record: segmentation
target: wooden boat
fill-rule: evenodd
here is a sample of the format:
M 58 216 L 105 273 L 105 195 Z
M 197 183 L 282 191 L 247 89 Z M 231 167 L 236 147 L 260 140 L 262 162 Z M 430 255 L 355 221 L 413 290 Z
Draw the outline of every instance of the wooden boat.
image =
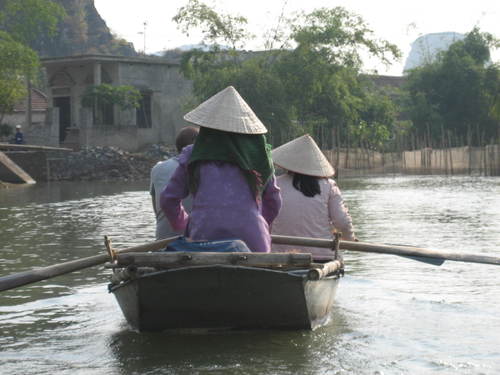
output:
M 310 254 L 208 253 L 172 253 L 158 252 L 178 237 L 169 238 L 120 250 L 112 249 L 110 240 L 105 235 L 105 245 L 108 253 L 87 257 L 0 277 L 0 292 L 108 262 L 107 266 L 113 269 L 113 277 L 109 288 L 115 295 L 129 323 L 138 330 L 161 330 L 171 328 L 294 328 L 313 329 L 327 320 L 332 307 L 336 288 L 343 271 L 342 261 L 338 257 L 339 249 L 372 253 L 397 255 L 440 266 L 445 260 L 500 265 L 500 257 L 481 254 L 452 253 L 414 247 L 344 241 L 336 234 L 334 240 L 272 235 L 272 242 L 286 245 L 320 247 L 333 249 L 333 259 L 314 263 Z
M 160 331 L 168 329 L 264 329 L 268 328 L 289 329 L 313 329 L 325 323 L 329 317 L 339 279 L 343 273 L 342 262 L 334 259 L 323 263 L 314 263 L 311 254 L 283 253 L 212 253 L 154 252 L 150 253 L 130 253 L 117 255 L 113 263 L 107 265 L 115 271 L 109 289 L 115 296 L 128 323 L 137 331 Z

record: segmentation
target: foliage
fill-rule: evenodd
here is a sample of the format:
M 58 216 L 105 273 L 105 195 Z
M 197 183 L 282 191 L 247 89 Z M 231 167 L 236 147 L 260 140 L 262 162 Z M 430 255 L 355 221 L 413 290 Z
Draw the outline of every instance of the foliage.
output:
M 142 97 L 140 91 L 129 85 L 115 86 L 108 84 L 103 84 L 95 86 L 89 86 L 81 97 L 82 107 L 92 108 L 93 120 L 96 125 L 114 125 L 114 105 L 118 106 L 121 110 L 139 108 Z
M 96 8 L 88 5 L 92 2 L 79 0 L 39 0 L 35 1 L 29 0 L 0 0 L 0 14 L 10 21 L 6 24 L 0 21 L 0 30 L 11 32 L 12 26 L 23 28 L 22 22 L 27 19 L 32 24 L 27 28 L 36 31 L 28 34 L 34 35 L 35 39 L 30 39 L 29 45 L 42 56 L 62 56 L 94 53 L 131 56 L 137 55 L 132 44 L 121 39 L 112 34 L 106 24 L 99 15 Z M 8 3 L 16 3 L 17 12 L 8 16 L 4 10 Z M 44 9 L 51 9 L 46 13 Z M 22 8 L 19 4 L 24 4 Z M 45 25 L 50 25 L 48 29 Z M 18 24 L 13 25 L 14 21 Z M 30 5 L 34 4 L 35 8 Z
M 284 23 L 291 26 L 288 33 L 275 31 L 273 41 L 279 41 L 281 45 L 295 47 L 257 53 L 251 52 L 222 51 L 216 48 L 206 51 L 197 50 L 188 52 L 183 56 L 182 67 L 184 74 L 193 81 L 194 93 L 199 101 L 203 100 L 229 85 L 234 85 L 270 131 L 270 140 L 276 145 L 307 132 L 312 133 L 323 147 L 334 146 L 334 138 L 347 140 L 350 136 L 360 138 L 363 132 L 363 143 L 370 147 L 378 147 L 387 139 L 394 120 L 394 110 L 379 94 L 370 94 L 360 78 L 361 57 L 359 53 L 363 48 L 371 55 L 389 62 L 389 56 L 398 57 L 399 53 L 395 46 L 385 41 L 376 40 L 361 18 L 339 7 L 331 9 L 323 8 L 308 14 L 302 14 Z M 186 12 L 183 7 L 174 19 L 186 33 L 192 28 L 204 25 L 205 40 L 218 41 L 235 46 L 235 40 L 242 42 L 247 33 L 242 29 L 237 33 L 225 33 L 224 30 L 234 28 L 233 18 L 221 17 L 213 10 L 195 0 L 191 0 L 190 5 L 196 4 L 197 11 Z M 371 131 L 355 131 L 355 125 L 361 124 Z M 287 34 L 286 38 L 278 40 L 281 36 Z
M 391 62 L 388 54 L 399 58 L 400 52 L 396 46 L 388 42 L 375 39 L 372 32 L 361 17 L 341 7 L 333 8 L 320 8 L 308 14 L 302 13 L 291 23 L 292 33 L 291 38 L 301 47 L 317 53 L 330 63 L 347 67 L 353 67 L 357 69 L 363 64 L 359 51 L 366 50 L 371 56 L 379 58 L 385 63 Z
M 392 101 L 386 96 L 380 95 L 376 92 L 365 91 L 360 111 L 360 120 L 357 124 L 353 124 L 349 127 L 350 135 L 362 145 L 367 145 L 382 150 L 392 136 L 395 132 L 394 123 L 395 123 L 396 109 Z
M 6 113 L 12 112 L 15 104 L 26 96 L 27 92 L 25 83 L 26 77 L 33 76 L 39 67 L 38 57 L 34 51 L 20 43 L 16 42 L 10 35 L 4 32 L 0 31 L 0 123 Z
M 498 40 L 488 33 L 482 33 L 475 27 L 464 39 L 451 45 L 449 49 L 438 55 L 436 61 L 411 71 L 408 75 L 408 83 L 407 87 L 409 98 L 406 108 L 414 125 L 415 135 L 429 146 L 435 146 L 453 138 L 455 145 L 464 143 L 479 145 L 493 140 L 499 136 L 497 132 L 500 124 L 500 117 L 498 112 L 500 85 L 500 70 L 498 65 L 490 64 L 490 48 L 498 46 Z
M 66 13 L 62 7 L 52 1 L 42 0 L 5 0 L 2 12 L 0 18 L 0 24 L 2 29 L 10 33 L 14 39 L 33 48 L 37 48 L 37 41 L 43 39 L 43 36 L 52 37 L 57 33 L 57 29 L 58 23 L 62 20 Z
M 12 135 L 13 133 L 12 127 L 10 125 L 6 124 L 0 124 L 0 137 L 8 137 Z
M 172 20 L 177 23 L 181 31 L 189 35 L 190 30 L 196 28 L 201 28 L 204 36 L 203 41 L 212 46 L 219 46 L 220 42 L 228 43 L 233 50 L 240 47 L 245 38 L 249 36 L 244 27 L 247 22 L 247 18 L 240 16 L 234 16 L 218 13 L 203 3 L 197 0 L 189 0 L 187 5 L 179 9 L 177 13 Z
M 132 86 L 127 85 L 115 86 L 108 84 L 102 84 L 95 86 L 89 86 L 82 97 L 82 106 L 90 108 L 94 107 L 95 103 L 99 103 L 105 105 L 116 105 L 121 109 L 128 109 L 137 108 L 140 106 L 141 92 Z
M 14 104 L 30 93 L 25 86 L 27 82 L 31 82 L 37 75 L 39 66 L 38 55 L 30 48 L 35 48 L 37 44 L 44 36 L 51 37 L 56 33 L 58 23 L 65 14 L 64 9 L 51 1 L 41 0 L 3 0 L 0 4 L 1 9 L 0 16 L 0 29 L 4 30 L 0 37 L 1 48 L 0 55 L 1 62 L 0 71 L 0 121 L 5 113 L 12 112 Z

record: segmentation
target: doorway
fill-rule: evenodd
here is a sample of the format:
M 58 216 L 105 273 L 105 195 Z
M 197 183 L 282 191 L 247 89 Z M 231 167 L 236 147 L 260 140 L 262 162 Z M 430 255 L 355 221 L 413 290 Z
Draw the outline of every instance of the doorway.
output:
M 59 142 L 62 143 L 65 139 L 67 134 L 66 130 L 71 126 L 71 102 L 70 97 L 57 97 L 53 99 L 53 106 L 59 108 Z

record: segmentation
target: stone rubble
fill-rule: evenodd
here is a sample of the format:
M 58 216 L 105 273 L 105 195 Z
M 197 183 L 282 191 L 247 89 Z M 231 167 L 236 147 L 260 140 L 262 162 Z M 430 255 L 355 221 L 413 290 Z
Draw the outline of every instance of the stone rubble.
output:
M 95 180 L 139 180 L 149 178 L 151 169 L 158 161 L 164 160 L 176 154 L 174 147 L 157 144 L 153 144 L 140 152 L 132 153 L 125 151 L 115 147 L 90 147 L 77 152 L 66 154 L 64 158 L 53 159 L 50 163 L 50 180 L 80 180 L 84 181 Z

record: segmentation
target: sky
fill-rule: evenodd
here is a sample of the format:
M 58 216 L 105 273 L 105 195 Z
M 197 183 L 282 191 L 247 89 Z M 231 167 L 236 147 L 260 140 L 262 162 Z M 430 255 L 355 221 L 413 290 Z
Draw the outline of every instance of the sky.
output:
M 491 33 L 500 39 L 500 0 L 417 0 L 411 1 L 403 0 L 237 0 L 206 0 L 203 2 L 221 13 L 245 16 L 248 21 L 248 28 L 257 38 L 246 44 L 246 50 L 261 50 L 264 45 L 264 32 L 276 27 L 281 14 L 290 15 L 298 11 L 310 12 L 316 8 L 341 6 L 354 13 L 359 14 L 373 31 L 375 37 L 386 40 L 398 46 L 402 53 L 402 58 L 387 67 L 376 61 L 366 61 L 365 71 L 376 71 L 380 74 L 401 75 L 406 58 L 410 51 L 411 43 L 424 34 L 440 32 L 451 32 L 465 33 L 471 31 L 474 26 L 479 26 L 481 31 Z M 144 46 L 148 54 L 189 44 L 198 44 L 201 39 L 201 34 L 194 32 L 189 37 L 181 33 L 172 19 L 179 8 L 186 4 L 188 0 L 95 0 L 95 6 L 113 33 L 133 43 L 137 51 L 144 51 Z M 496 62 L 500 62 L 500 51 L 495 51 L 491 58 Z M 144 39 L 144 21 L 147 25 Z

